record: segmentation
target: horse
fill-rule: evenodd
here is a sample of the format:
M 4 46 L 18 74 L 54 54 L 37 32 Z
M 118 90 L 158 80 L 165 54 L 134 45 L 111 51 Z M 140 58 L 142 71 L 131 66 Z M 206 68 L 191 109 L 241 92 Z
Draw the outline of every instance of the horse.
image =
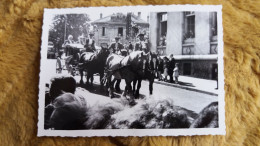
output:
M 149 62 L 146 62 L 146 67 L 144 73 L 144 75 L 143 76 L 139 76 L 134 80 L 133 81 L 133 91 L 135 98 L 138 98 L 139 96 L 139 91 L 141 87 L 141 83 L 143 79 L 144 81 L 146 78 L 149 82 L 149 92 L 151 96 L 153 92 L 153 85 L 155 77 L 156 69 L 158 64 L 157 55 L 155 53 L 151 53 L 150 51 L 150 57 Z M 136 82 L 137 84 L 137 90 L 136 87 Z
M 91 85 L 93 85 L 93 74 L 98 73 L 99 73 L 100 77 L 100 82 L 102 86 L 103 84 L 103 82 L 101 82 L 102 77 L 103 79 L 104 73 L 104 69 L 107 57 L 109 56 L 109 50 L 105 47 L 101 46 L 101 48 L 99 51 L 95 52 L 85 52 L 81 54 L 79 61 L 79 70 L 81 78 L 80 82 L 83 83 L 83 71 L 86 71 L 87 75 L 87 83 L 89 83 L 89 79 L 91 79 Z
M 75 67 L 76 67 L 80 57 L 80 55 L 82 51 L 80 48 L 69 46 L 69 52 L 68 56 L 64 57 L 62 57 L 65 61 L 65 65 L 68 72 L 70 74 L 73 76 L 75 75 Z M 59 57 L 57 60 L 57 61 L 59 65 L 59 69 L 63 69 L 61 67 L 61 61 Z
M 143 76 L 145 68 L 145 65 L 148 59 L 148 54 L 146 54 L 142 51 L 135 51 L 125 57 L 116 54 L 112 54 L 107 58 L 106 65 L 106 74 L 105 79 L 107 80 L 109 95 L 112 99 L 114 97 L 113 88 L 114 81 L 117 79 L 125 79 L 126 86 L 122 96 L 126 96 L 126 92 L 128 91 L 130 95 L 130 104 L 133 103 L 134 105 L 134 100 L 132 96 L 133 95 L 131 83 L 139 76 Z M 112 82 L 112 76 L 114 76 L 114 80 Z

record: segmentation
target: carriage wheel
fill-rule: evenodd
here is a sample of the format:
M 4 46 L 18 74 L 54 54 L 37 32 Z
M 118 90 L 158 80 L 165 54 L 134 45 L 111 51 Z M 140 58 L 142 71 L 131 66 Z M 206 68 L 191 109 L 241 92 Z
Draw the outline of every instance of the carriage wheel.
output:
M 61 62 L 60 58 L 57 58 L 56 65 L 56 73 L 62 73 L 62 69 Z

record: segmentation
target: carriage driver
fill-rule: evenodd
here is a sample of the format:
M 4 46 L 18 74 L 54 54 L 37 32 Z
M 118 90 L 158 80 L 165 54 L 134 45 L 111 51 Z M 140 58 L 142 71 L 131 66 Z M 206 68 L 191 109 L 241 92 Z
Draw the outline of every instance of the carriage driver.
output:
M 143 52 L 148 53 L 149 49 L 148 47 L 148 43 L 146 41 L 144 37 L 144 33 L 140 33 L 136 36 L 140 39 L 139 40 L 135 45 L 135 51 L 145 51 Z
M 119 42 L 120 38 L 121 37 L 116 36 L 118 37 L 115 37 L 115 42 L 113 43 L 109 46 L 109 50 L 112 50 L 110 51 L 116 54 L 121 54 L 121 50 L 125 47 Z
M 70 45 L 70 44 L 74 44 L 73 37 L 74 36 L 70 35 L 69 34 L 68 39 L 67 41 L 66 39 L 62 46 L 62 48 L 64 48 L 66 56 L 70 55 L 71 53 L 72 46 L 71 48 Z
M 92 32 L 89 33 L 89 37 L 90 38 L 86 39 L 86 42 L 84 48 L 86 48 L 86 52 L 95 52 L 96 51 L 95 46 L 95 40 L 93 39 L 94 33 Z

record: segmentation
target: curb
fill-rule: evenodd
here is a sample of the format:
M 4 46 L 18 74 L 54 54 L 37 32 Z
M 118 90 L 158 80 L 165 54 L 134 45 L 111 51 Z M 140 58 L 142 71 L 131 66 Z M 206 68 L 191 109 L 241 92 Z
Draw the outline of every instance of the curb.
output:
M 211 95 L 216 96 L 218 96 L 218 94 L 207 91 L 205 91 L 201 90 L 188 87 L 186 87 L 179 85 L 165 82 L 155 81 L 153 82 L 155 83 L 168 86 L 175 87 L 187 90 L 198 92 Z

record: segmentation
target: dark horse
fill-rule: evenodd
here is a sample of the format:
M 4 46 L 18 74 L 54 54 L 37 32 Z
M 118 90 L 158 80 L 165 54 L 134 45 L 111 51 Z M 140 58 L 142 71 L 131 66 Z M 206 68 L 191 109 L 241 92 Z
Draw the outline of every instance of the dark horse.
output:
M 142 80 L 148 80 L 149 82 L 149 91 L 151 95 L 153 92 L 153 85 L 155 77 L 156 69 L 156 68 L 158 64 L 157 55 L 155 53 L 151 53 L 150 51 L 150 58 L 148 62 L 146 62 L 145 68 L 143 76 L 139 76 L 134 80 L 133 81 L 133 90 L 135 98 L 139 98 L 139 91 L 141 87 L 141 84 Z M 137 85 L 137 89 L 136 87 L 136 83 L 138 83 Z
M 130 96 L 130 103 L 134 103 L 134 98 L 131 96 L 133 95 L 131 83 L 140 76 L 144 76 L 145 66 L 145 65 L 149 58 L 148 59 L 148 54 L 146 54 L 142 51 L 135 51 L 125 57 L 119 55 L 113 54 L 108 57 L 106 63 L 106 77 L 109 91 L 109 95 L 112 99 L 114 97 L 113 88 L 113 84 L 116 79 L 125 79 L 126 85 L 125 89 L 122 95 L 126 96 L 127 91 L 129 92 Z M 112 80 L 112 76 L 114 76 L 113 82 Z
M 100 82 L 102 86 L 103 84 L 101 81 L 104 75 L 104 69 L 107 57 L 109 56 L 109 50 L 105 47 L 102 46 L 100 51 L 94 53 L 92 52 L 85 52 L 80 56 L 79 65 L 79 69 L 81 77 L 81 78 L 80 82 L 83 83 L 83 71 L 86 71 L 87 75 L 87 83 L 89 83 L 89 79 L 91 79 L 91 84 L 93 84 L 93 74 L 98 73 L 99 73 L 100 77 Z

